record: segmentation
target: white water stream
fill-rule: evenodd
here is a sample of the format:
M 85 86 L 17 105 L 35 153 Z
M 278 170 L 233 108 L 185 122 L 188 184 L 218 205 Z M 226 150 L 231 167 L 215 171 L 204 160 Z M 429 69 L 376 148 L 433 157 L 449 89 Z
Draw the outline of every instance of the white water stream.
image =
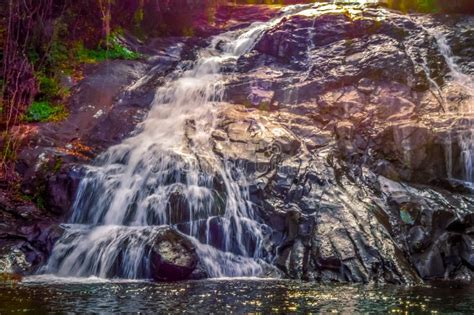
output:
M 453 163 L 460 163 L 462 167 L 462 178 L 457 178 L 470 183 L 474 183 L 474 88 L 474 78 L 464 73 L 456 62 L 455 57 L 445 35 L 441 29 L 425 29 L 436 41 L 439 50 L 445 61 L 449 71 L 446 84 L 454 86 L 463 93 L 466 98 L 454 114 L 460 116 L 452 127 L 452 131 L 447 139 L 446 148 L 447 173 L 449 178 L 453 178 Z M 458 143 L 460 152 L 459 161 L 453 161 L 453 143 L 454 139 Z M 440 87 L 428 76 L 431 83 L 441 95 L 442 102 L 445 102 L 446 97 L 440 91 Z

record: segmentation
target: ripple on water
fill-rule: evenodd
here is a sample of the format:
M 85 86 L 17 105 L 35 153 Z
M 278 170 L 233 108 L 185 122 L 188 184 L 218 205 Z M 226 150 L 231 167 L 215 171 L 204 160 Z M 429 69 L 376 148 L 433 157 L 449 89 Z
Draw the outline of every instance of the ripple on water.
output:
M 474 309 L 474 286 L 416 287 L 362 285 L 322 285 L 308 282 L 267 279 L 256 279 L 250 278 L 176 282 L 172 283 L 156 283 L 141 281 L 106 280 L 95 278 L 80 279 L 74 278 L 61 278 L 49 276 L 28 277 L 24 282 L 13 286 L 4 284 L 0 284 L 0 313 L 24 311 L 37 313 L 46 312 L 151 312 L 187 312 L 212 313 L 235 312 L 239 313 L 258 312 L 266 313 L 273 312 L 323 312 L 372 313 L 376 314 L 388 312 L 418 314 L 440 313 L 465 314 Z

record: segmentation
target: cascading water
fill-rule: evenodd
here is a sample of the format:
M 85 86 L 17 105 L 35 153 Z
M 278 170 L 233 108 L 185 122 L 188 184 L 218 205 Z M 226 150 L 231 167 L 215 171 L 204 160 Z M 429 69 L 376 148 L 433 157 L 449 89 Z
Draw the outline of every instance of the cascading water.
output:
M 192 67 L 187 69 L 185 63 L 169 76 L 167 83 L 157 90 L 149 115 L 139 127 L 134 136 L 111 148 L 97 159 L 95 163 L 85 169 L 86 174 L 80 185 L 73 209 L 73 215 L 64 235 L 56 244 L 51 257 L 43 272 L 66 276 L 92 276 L 109 277 L 110 273 L 127 278 L 151 278 L 146 265 L 146 249 L 154 240 L 154 226 L 171 225 L 192 238 L 203 266 L 210 277 L 229 276 L 256 276 L 262 274 L 262 243 L 266 227 L 258 222 L 248 195 L 248 190 L 242 170 L 214 154 L 209 139 L 215 120 L 215 114 L 224 91 L 220 69 L 222 65 L 232 63 L 251 49 L 263 32 L 277 23 L 285 16 L 306 8 L 302 6 L 285 7 L 280 17 L 265 23 L 255 23 L 245 29 L 228 32 L 214 37 L 209 47 L 199 51 L 197 59 Z
M 167 77 L 166 83 L 158 88 L 147 118 L 137 129 L 132 137 L 111 148 L 85 169 L 85 176 L 80 185 L 73 209 L 73 214 L 64 234 L 57 243 L 43 272 L 66 276 L 89 276 L 135 278 L 151 278 L 147 254 L 157 235 L 157 226 L 170 225 L 189 236 L 195 245 L 202 266 L 210 277 L 233 276 L 258 276 L 264 273 L 265 261 L 269 262 L 272 258 L 264 249 L 263 244 L 271 229 L 260 222 L 250 199 L 244 170 L 215 154 L 210 136 L 218 120 L 217 116 L 224 91 L 224 78 L 220 68 L 230 69 L 239 57 L 250 51 L 263 33 L 279 23 L 283 17 L 295 14 L 314 16 L 323 12 L 317 5 L 296 5 L 283 8 L 279 17 L 265 23 L 255 23 L 244 29 L 231 31 L 214 37 L 208 47 L 198 51 L 196 60 L 191 67 L 186 61 Z M 463 179 L 473 182 L 474 130 L 468 115 L 473 112 L 471 106 L 461 108 L 461 118 L 456 123 L 460 130 L 449 134 L 461 147 L 461 162 L 464 166 Z M 442 30 L 424 28 L 435 39 L 451 74 L 446 83 L 460 86 L 469 96 L 468 104 L 472 105 L 474 85 L 471 77 L 463 73 L 457 65 Z M 444 104 L 446 86 L 439 86 L 431 75 L 425 55 L 422 66 L 435 93 Z M 307 59 L 311 62 L 311 52 L 316 46 L 314 40 L 315 20 L 307 33 L 309 40 Z M 452 174 L 452 144 L 449 140 L 448 161 L 448 174 Z M 337 7 L 326 4 L 323 9 L 327 12 Z M 147 81 L 143 77 L 134 87 Z M 426 20 L 417 23 L 422 29 Z M 303 79 L 310 77 L 308 72 Z M 459 113 L 452 114 L 459 118 Z
M 456 61 L 445 35 L 442 30 L 436 29 L 428 29 L 424 28 L 436 41 L 439 51 L 443 57 L 449 70 L 447 84 L 457 86 L 465 95 L 467 99 L 462 102 L 462 106 L 453 114 L 458 116 L 452 127 L 451 131 L 448 135 L 446 143 L 447 161 L 447 169 L 448 177 L 452 178 L 453 174 L 453 140 L 455 139 L 459 145 L 460 155 L 459 159 L 462 166 L 462 180 L 472 183 L 474 182 L 474 123 L 473 119 L 474 109 L 474 81 L 472 77 L 462 72 Z M 432 78 L 428 75 L 431 84 L 435 86 L 438 91 L 441 89 Z M 443 92 L 439 92 L 441 101 L 444 102 Z

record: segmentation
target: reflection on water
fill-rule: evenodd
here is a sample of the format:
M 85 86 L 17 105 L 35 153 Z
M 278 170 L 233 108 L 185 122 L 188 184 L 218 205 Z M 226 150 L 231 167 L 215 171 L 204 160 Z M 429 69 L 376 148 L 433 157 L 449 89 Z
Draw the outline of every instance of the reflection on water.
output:
M 258 312 L 266 313 L 315 312 L 371 313 L 376 314 L 386 313 L 427 314 L 442 313 L 459 314 L 470 313 L 474 308 L 474 286 L 412 287 L 361 285 L 322 285 L 298 281 L 269 280 L 261 279 L 238 279 L 193 281 L 169 283 L 125 282 L 104 281 L 97 278 L 79 282 L 69 279 L 62 281 L 46 280 L 40 278 L 22 282 L 15 286 L 0 285 L 0 313 L 15 312 L 29 312 L 33 313 L 48 312 L 141 312 L 146 311 L 155 313 L 170 312 L 226 313 L 233 312 L 241 313 Z

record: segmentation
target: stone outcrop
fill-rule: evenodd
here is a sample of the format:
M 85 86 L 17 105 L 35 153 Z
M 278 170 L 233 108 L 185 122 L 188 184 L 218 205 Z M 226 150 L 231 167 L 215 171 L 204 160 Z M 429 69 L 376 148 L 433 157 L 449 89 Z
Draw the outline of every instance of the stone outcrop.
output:
M 42 210 L 30 201 L 21 200 L 20 197 L 11 196 L 0 190 L 0 273 L 26 275 L 36 271 L 38 266 L 44 264 L 51 253 L 52 248 L 55 242 L 62 234 L 62 228 L 57 224 L 57 220 L 55 216 L 46 210 Z
M 152 273 L 154 279 L 159 281 L 168 280 L 180 280 L 187 279 L 191 273 L 195 270 L 199 259 L 191 241 L 175 230 L 165 226 L 160 232 L 155 239 L 151 250 L 150 261 L 151 275 Z
M 328 281 L 407 283 L 424 279 L 472 279 L 471 259 L 472 255 L 472 201 L 469 189 L 460 182 L 446 178 L 466 178 L 461 142 L 470 134 L 470 117 L 463 118 L 463 108 L 471 102 L 469 92 L 458 87 L 450 87 L 448 76 L 450 71 L 439 45 L 425 27 L 438 28 L 447 20 L 423 16 L 415 18 L 388 11 L 384 12 L 385 18 L 375 20 L 378 10 L 366 9 L 361 12 L 335 12 L 331 10 L 309 17 L 302 15 L 288 18 L 266 33 L 257 44 L 254 51 L 239 60 L 236 76 L 230 76 L 226 97 L 227 102 L 245 104 L 246 107 L 223 110 L 223 125 L 217 125 L 215 151 L 241 165 L 244 159 L 249 178 L 253 179 L 250 190 L 254 202 L 258 205 L 262 220 L 274 230 L 267 248 L 275 257 L 273 262 L 289 277 Z M 458 17 L 443 26 L 448 42 L 455 46 L 469 36 L 463 29 L 472 22 L 472 17 Z M 472 68 L 461 55 L 458 59 L 466 73 L 472 73 Z M 470 45 L 466 42 L 455 50 L 464 51 Z M 456 23 L 462 31 L 449 31 Z

